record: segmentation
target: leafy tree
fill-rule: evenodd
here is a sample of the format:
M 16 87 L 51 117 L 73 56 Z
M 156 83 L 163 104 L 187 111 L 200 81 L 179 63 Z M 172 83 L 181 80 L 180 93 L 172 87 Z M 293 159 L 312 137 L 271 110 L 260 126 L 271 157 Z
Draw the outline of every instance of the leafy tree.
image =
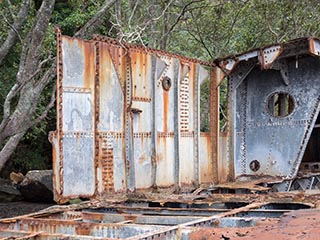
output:
M 55 75 L 55 40 L 54 25 L 60 26 L 64 34 L 88 39 L 94 34 L 101 34 L 116 38 L 120 41 L 126 41 L 143 45 L 209 61 L 219 57 L 243 51 L 260 46 L 304 36 L 318 36 L 320 30 L 318 26 L 320 5 L 318 1 L 266 0 L 124 0 L 95 1 L 75 0 L 1 0 L 0 5 L 0 16 L 3 24 L 0 25 L 0 110 L 2 114 L 0 125 L 0 173 L 11 158 L 15 159 L 14 168 L 25 170 L 36 167 L 46 167 L 50 161 L 50 146 L 46 139 L 48 131 L 54 127 L 55 123 L 54 97 Z M 202 120 L 205 124 L 209 109 L 208 96 L 209 86 L 207 81 L 202 87 Z M 221 98 L 223 106 L 226 99 L 224 84 Z
M 54 92 L 55 90 L 53 82 L 56 73 L 55 66 L 55 58 L 53 55 L 55 42 L 54 37 L 54 27 L 50 20 L 53 15 L 58 22 L 54 22 L 64 24 L 64 17 L 69 12 L 62 5 L 64 4 L 69 10 L 73 8 L 72 2 L 64 1 L 57 1 L 55 10 L 55 0 L 49 0 L 37 1 L 31 2 L 30 0 L 18 1 L 13 4 L 8 0 L 0 3 L 3 5 L 1 14 L 7 24 L 2 27 L 1 32 L 0 62 L 1 68 L 1 76 L 4 76 L 7 69 L 10 73 L 10 77 L 6 83 L 2 82 L 3 90 L 7 94 L 3 96 L 3 108 L 2 117 L 0 125 L 0 171 L 2 171 L 21 140 L 32 126 L 34 135 L 39 125 L 46 117 L 54 104 L 55 97 Z M 99 26 L 102 20 L 116 0 L 112 0 L 98 5 L 94 5 L 95 11 L 90 12 L 86 17 L 80 17 L 86 19 L 75 26 L 72 21 L 79 17 L 80 11 L 70 19 L 72 29 L 67 23 L 64 27 L 70 27 L 68 31 L 72 32 L 75 31 L 75 36 L 82 37 Z M 49 95 L 46 89 L 50 84 L 54 87 Z M 50 96 L 49 101 L 44 105 L 45 100 L 49 100 L 41 93 L 45 93 Z M 85 1 L 76 4 L 78 10 Z M 12 51 L 14 55 L 10 54 Z M 25 139 L 27 140 L 28 134 Z

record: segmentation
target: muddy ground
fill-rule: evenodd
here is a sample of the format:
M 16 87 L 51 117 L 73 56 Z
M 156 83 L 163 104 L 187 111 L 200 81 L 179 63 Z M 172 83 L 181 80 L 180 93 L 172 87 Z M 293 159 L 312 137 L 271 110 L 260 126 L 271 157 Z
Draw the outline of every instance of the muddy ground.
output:
M 8 203 L 0 203 L 0 219 L 2 218 L 6 218 L 11 217 L 18 216 L 34 212 L 41 210 L 53 205 L 54 204 L 41 203 L 21 202 L 10 202 Z
M 237 228 L 200 228 L 191 233 L 190 238 L 192 240 L 204 239 L 209 240 L 218 240 L 222 239 L 227 240 L 237 240 L 235 239 L 244 240 L 260 239 L 271 240 L 296 240 L 300 239 L 307 240 L 320 240 L 320 209 L 310 209 L 306 210 L 299 210 L 290 212 L 285 214 L 279 219 L 264 219 L 255 226 L 251 227 Z

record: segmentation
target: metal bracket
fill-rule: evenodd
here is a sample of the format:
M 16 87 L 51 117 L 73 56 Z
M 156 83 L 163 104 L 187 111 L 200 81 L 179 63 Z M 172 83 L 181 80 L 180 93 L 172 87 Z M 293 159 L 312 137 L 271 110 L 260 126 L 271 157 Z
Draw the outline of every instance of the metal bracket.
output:
M 284 59 L 282 59 L 278 61 L 273 64 L 271 68 L 276 70 L 280 71 L 281 76 L 285 85 L 288 86 L 290 83 L 289 77 L 288 64 L 286 60 Z
M 255 66 L 256 61 L 253 59 L 251 60 L 249 60 L 246 62 L 241 63 L 237 69 L 233 72 L 232 72 L 231 76 L 231 80 L 233 83 L 234 89 L 237 89 L 240 85 L 244 79 L 245 79 Z
M 320 40 L 312 38 L 309 41 L 309 50 L 311 54 L 318 56 L 320 56 Z
M 231 58 L 229 59 L 224 60 L 220 62 L 219 63 L 219 67 L 223 70 L 225 74 L 229 75 L 233 70 L 239 61 L 237 60 L 239 59 L 235 59 Z
M 273 63 L 279 56 L 282 52 L 283 51 L 283 47 L 280 45 L 276 45 L 274 46 L 268 47 L 260 50 L 260 55 L 259 60 L 261 65 L 263 69 L 269 69 Z

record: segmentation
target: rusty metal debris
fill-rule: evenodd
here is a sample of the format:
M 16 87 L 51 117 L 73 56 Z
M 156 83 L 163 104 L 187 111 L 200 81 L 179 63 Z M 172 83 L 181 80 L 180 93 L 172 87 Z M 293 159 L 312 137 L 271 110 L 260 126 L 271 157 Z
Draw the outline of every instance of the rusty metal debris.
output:
M 91 42 L 64 36 L 57 30 L 58 67 L 57 96 L 57 130 L 49 135 L 53 148 L 54 195 L 57 203 L 65 203 L 74 198 L 84 198 L 90 200 L 79 205 L 58 206 L 24 216 L 0 220 L 0 237 L 4 239 L 200 239 L 251 239 L 259 236 L 286 239 L 308 234 L 311 240 L 318 235 L 320 196 L 320 130 L 320 94 L 320 40 L 316 38 L 301 38 L 282 44 L 277 44 L 216 60 L 213 64 L 161 51 L 125 43 L 121 44 L 113 39 L 97 36 Z M 201 84 L 205 81 L 210 81 L 210 93 L 209 132 L 202 132 L 200 124 L 200 107 Z M 226 132 L 221 133 L 219 129 L 219 89 L 225 81 L 228 89 L 228 115 Z
M 288 227 L 279 233 L 280 222 L 286 222 L 289 217 L 280 217 L 285 214 L 297 217 L 295 231 L 301 235 L 303 231 L 308 231 L 309 236 L 315 236 L 318 232 L 317 228 L 311 228 L 310 222 L 315 226 L 319 221 L 319 210 L 310 212 L 309 208 L 319 207 L 319 195 L 312 195 L 297 193 L 274 193 L 269 195 L 263 194 L 211 194 L 207 193 L 198 195 L 187 194 L 171 195 L 166 197 L 162 194 L 156 194 L 148 193 L 141 198 L 140 196 L 102 201 L 103 200 L 86 202 L 77 205 L 61 206 L 54 206 L 40 212 L 14 218 L 0 220 L 0 238 L 5 239 L 199 239 L 199 236 L 209 236 L 209 234 L 216 234 L 213 239 L 221 239 L 222 235 L 227 236 L 239 233 L 244 234 L 248 237 L 253 237 L 252 233 L 259 233 L 267 234 L 266 228 L 275 229 L 279 235 L 293 230 Z M 314 219 L 305 222 L 299 221 L 299 214 Z M 290 212 L 297 209 L 304 209 L 299 211 Z

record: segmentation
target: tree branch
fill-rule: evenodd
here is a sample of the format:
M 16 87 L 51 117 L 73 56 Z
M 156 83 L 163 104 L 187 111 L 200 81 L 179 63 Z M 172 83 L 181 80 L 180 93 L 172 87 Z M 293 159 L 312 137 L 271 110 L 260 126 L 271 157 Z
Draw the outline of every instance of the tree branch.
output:
M 189 34 L 204 47 L 206 51 L 209 55 L 211 59 L 214 59 L 214 57 L 209 49 L 205 43 L 202 37 L 201 38 L 201 34 L 198 34 L 199 38 L 199 39 L 192 33 L 190 32 L 192 31 L 188 31 Z M 197 31 L 199 31 L 198 26 L 197 27 Z
M 17 81 L 22 83 L 25 79 L 29 79 L 34 72 L 37 68 L 39 56 L 38 53 L 41 47 L 43 39 L 44 39 L 51 15 L 55 4 L 55 0 L 43 0 L 40 8 L 37 13 L 36 18 L 37 19 L 34 23 L 25 40 L 23 46 L 21 55 L 19 68 L 17 76 Z
M 9 139 L 1 150 L 0 155 L 0 173 L 1 173 L 5 166 L 9 158 L 12 154 L 16 148 L 21 139 L 24 135 L 27 132 L 23 131 L 25 132 L 21 132 L 9 138 Z
M 74 35 L 74 37 L 85 38 L 88 33 L 89 29 L 95 29 L 101 22 L 101 20 L 103 17 L 116 2 L 120 0 L 111 0 L 103 6 L 85 25 Z
M 15 19 L 15 17 L 12 10 L 13 9 L 12 4 L 10 0 L 7 0 L 8 5 L 9 7 L 8 6 L 10 14 L 12 19 Z
M 137 7 L 139 3 L 139 0 L 136 0 L 135 3 L 134 7 L 130 16 L 129 19 L 128 23 L 129 27 L 131 26 L 131 22 L 134 15 Z
M 31 124 L 27 125 L 23 131 L 28 129 L 36 125 L 42 121 L 44 119 L 45 119 L 48 113 L 55 104 L 55 99 L 56 85 L 54 85 L 52 89 L 51 95 L 51 99 L 49 103 L 47 105 L 45 109 L 40 116 L 37 116 L 37 118 L 31 122 L 29 123 Z
M 13 24 L 11 25 L 10 26 L 11 29 L 10 30 L 5 41 L 4 42 L 1 46 L 0 49 L 0 64 L 2 63 L 4 59 L 7 55 L 12 47 L 15 43 L 18 33 L 21 29 L 23 24 L 27 17 L 30 4 L 30 0 L 24 0 L 21 7 L 17 17 Z
M 179 14 L 175 21 L 168 30 L 161 38 L 160 43 L 165 37 L 166 39 L 167 35 L 171 33 L 179 22 L 180 22 L 181 19 L 185 14 L 188 10 L 188 7 L 195 3 L 203 2 L 205 0 L 197 0 L 195 1 L 190 2 L 187 4 L 185 4 L 183 8 Z
M 275 39 L 278 40 L 279 33 L 278 35 L 272 28 L 269 22 L 269 20 L 267 16 L 268 12 L 267 14 L 267 9 L 265 9 L 264 14 L 265 19 L 266 23 L 267 26 L 270 33 L 275 36 Z

